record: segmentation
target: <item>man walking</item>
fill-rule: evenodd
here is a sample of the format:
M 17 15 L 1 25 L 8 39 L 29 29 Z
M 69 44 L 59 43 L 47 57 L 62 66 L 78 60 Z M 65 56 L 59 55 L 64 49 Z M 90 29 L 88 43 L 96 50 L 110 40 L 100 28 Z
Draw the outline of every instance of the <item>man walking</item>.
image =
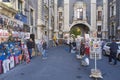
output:
M 117 63 L 117 59 L 116 56 L 118 48 L 118 46 L 114 39 L 113 39 L 112 43 L 110 45 L 110 52 L 109 61 L 110 65 L 112 63 L 112 59 L 114 59 L 114 65 L 118 64 Z
M 43 40 L 42 49 L 43 47 L 42 55 L 43 59 L 47 59 L 46 53 L 47 45 L 45 40 Z
M 34 44 L 32 39 L 30 38 L 27 43 L 28 53 L 29 51 L 30 60 L 32 57 L 32 51 L 33 53 L 32 48 L 34 48 Z

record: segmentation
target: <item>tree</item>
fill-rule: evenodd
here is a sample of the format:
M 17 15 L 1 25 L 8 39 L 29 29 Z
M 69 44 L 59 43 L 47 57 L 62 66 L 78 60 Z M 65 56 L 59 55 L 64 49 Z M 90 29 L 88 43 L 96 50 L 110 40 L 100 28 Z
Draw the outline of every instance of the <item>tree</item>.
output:
M 73 27 L 72 29 L 71 27 L 70 34 L 76 35 L 74 36 L 76 37 L 78 37 L 76 36 L 81 35 L 81 31 L 79 27 Z

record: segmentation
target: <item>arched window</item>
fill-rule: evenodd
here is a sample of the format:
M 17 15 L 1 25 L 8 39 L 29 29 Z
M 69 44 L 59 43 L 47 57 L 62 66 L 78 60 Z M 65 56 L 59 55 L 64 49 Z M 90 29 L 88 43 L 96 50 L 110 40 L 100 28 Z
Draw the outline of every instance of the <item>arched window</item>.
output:
M 76 13 L 77 15 L 77 19 L 78 19 L 82 20 L 83 18 L 83 9 L 82 8 L 78 8 L 76 12 L 78 13 Z

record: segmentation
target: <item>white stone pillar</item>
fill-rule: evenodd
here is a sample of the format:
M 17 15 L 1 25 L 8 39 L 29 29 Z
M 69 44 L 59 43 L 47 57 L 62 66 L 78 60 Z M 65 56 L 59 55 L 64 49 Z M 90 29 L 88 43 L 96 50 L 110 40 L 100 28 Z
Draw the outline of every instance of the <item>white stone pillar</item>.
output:
M 69 0 L 64 0 L 64 32 L 69 32 L 70 28 L 69 27 Z
M 42 17 L 42 8 L 43 4 L 42 6 L 42 0 L 38 0 L 38 13 L 37 26 L 38 24 L 37 28 L 38 26 L 37 31 L 37 37 L 38 39 L 42 39 L 42 33 L 41 28 L 43 24 Z
M 107 16 L 108 10 L 108 0 L 103 0 L 103 29 L 104 33 L 103 31 L 103 37 L 104 39 L 108 38 L 106 31 L 107 33 L 108 30 L 108 26 L 107 25 L 108 21 L 107 18 L 108 14 Z
M 58 2 L 57 4 L 58 0 L 54 0 L 54 18 L 55 16 L 54 21 L 54 32 L 57 32 L 58 30 L 57 26 L 58 27 L 57 23 L 58 25 L 58 19 L 56 18 L 58 18 L 57 14 L 58 15 L 57 11 L 58 13 L 58 6 L 57 8 Z
M 83 4 L 83 20 L 86 20 L 86 4 Z
M 39 25 L 43 24 L 42 17 L 42 8 L 43 4 L 42 6 L 42 0 L 38 0 L 38 17 L 37 24 Z
M 91 32 L 92 35 L 94 31 L 95 32 L 97 30 L 96 27 L 96 0 L 91 0 L 91 30 L 92 34 Z
M 52 29 L 51 22 L 52 17 L 51 19 L 52 16 L 52 14 L 51 10 L 52 12 L 51 5 L 51 0 L 49 0 L 48 4 L 49 6 L 48 7 L 49 11 L 49 15 L 48 13 L 49 17 L 48 20 L 49 18 L 48 25 L 48 38 L 50 41 L 51 37 Z

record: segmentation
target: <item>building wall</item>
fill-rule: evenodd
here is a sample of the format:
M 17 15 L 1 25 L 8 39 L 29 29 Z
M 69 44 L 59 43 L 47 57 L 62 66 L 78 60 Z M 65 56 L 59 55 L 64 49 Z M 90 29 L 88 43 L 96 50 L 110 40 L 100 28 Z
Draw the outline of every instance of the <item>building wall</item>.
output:
M 98 6 L 97 9 L 96 15 L 97 13 L 96 17 L 97 21 L 97 27 L 96 25 L 97 29 L 97 36 L 98 38 L 102 38 L 102 33 L 103 21 L 102 17 L 103 15 L 103 7 L 102 6 Z
M 28 16 L 28 21 L 31 28 L 30 33 L 32 33 L 36 35 L 36 27 L 37 19 L 36 15 L 37 11 L 37 4 L 38 0 L 33 1 L 35 0 L 28 0 L 28 5 L 29 5 L 28 8 L 29 12 L 26 14 L 30 16 Z M 30 18 L 31 17 L 30 13 L 30 9 L 34 10 L 33 11 L 33 25 L 31 25 Z M 27 0 L 26 0 L 26 1 L 27 1 Z
M 116 39 L 118 38 L 118 35 L 116 35 L 118 32 L 117 27 L 118 29 L 119 23 L 119 2 L 120 4 L 119 0 L 108 0 L 108 33 L 109 39 L 117 38 Z M 114 6 L 113 15 L 112 14 L 112 6 Z

